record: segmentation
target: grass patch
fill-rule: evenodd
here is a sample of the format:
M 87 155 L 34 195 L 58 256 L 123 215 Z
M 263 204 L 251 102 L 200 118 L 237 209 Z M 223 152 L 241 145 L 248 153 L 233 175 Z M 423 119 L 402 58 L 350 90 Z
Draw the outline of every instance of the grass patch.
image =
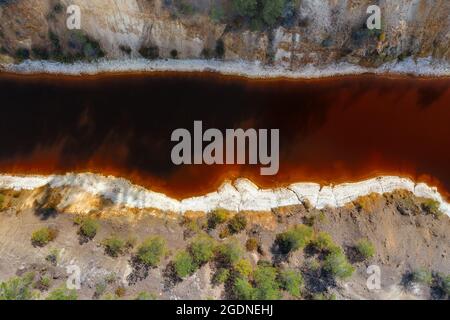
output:
M 33 245 L 42 247 L 43 246 L 47 245 L 47 244 L 55 239 L 58 233 L 56 229 L 47 227 L 44 227 L 34 232 L 33 233 L 31 237 L 31 241 Z

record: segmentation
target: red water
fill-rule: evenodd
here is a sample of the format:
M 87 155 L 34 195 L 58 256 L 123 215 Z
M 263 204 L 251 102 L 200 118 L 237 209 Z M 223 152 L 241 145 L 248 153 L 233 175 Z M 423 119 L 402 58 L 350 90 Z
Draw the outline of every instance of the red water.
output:
M 450 79 L 391 78 L 367 75 L 307 81 L 295 80 L 252 80 L 208 74 L 178 74 L 169 73 L 153 75 L 115 75 L 95 77 L 27 76 L 0 75 L 0 173 L 35 173 L 42 174 L 89 171 L 125 177 L 136 183 L 179 198 L 200 194 L 214 190 L 226 178 L 247 177 L 264 187 L 278 186 L 301 181 L 311 181 L 323 183 L 337 183 L 360 180 L 382 174 L 407 176 L 439 187 L 440 191 L 447 195 L 450 188 Z M 177 128 L 192 129 L 194 120 L 202 120 L 205 128 L 280 128 L 280 172 L 275 176 L 259 176 L 260 166 L 191 165 L 175 166 L 170 162 L 170 151 L 174 144 L 170 140 L 171 132 Z

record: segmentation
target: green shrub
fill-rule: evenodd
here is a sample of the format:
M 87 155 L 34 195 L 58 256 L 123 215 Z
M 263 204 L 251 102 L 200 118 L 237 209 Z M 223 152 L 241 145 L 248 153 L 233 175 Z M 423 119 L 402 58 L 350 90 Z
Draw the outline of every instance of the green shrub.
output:
M 369 241 L 366 239 L 361 239 L 356 245 L 355 247 L 358 252 L 361 256 L 361 257 L 365 259 L 365 260 L 370 258 L 374 256 L 375 254 L 375 248 L 373 244 Z
M 57 249 L 52 249 L 48 255 L 46 256 L 45 260 L 49 262 L 54 265 L 57 265 L 59 257 L 59 250 Z
M 354 267 L 348 262 L 346 257 L 341 248 L 337 248 L 339 249 L 334 250 L 326 256 L 323 266 L 325 270 L 332 274 L 335 277 L 342 279 L 348 278 L 352 275 L 354 271 Z
M 98 224 L 94 219 L 90 218 L 85 218 L 80 222 L 80 226 L 79 233 L 83 236 L 89 239 L 93 239 L 97 233 L 98 229 Z
M 234 263 L 233 267 L 236 272 L 243 277 L 249 277 L 251 274 L 253 270 L 251 263 L 248 260 L 244 259 L 240 259 Z
M 218 254 L 224 264 L 231 266 L 239 260 L 243 254 L 243 251 L 241 247 L 237 242 L 233 241 L 231 242 L 225 243 L 218 247 Z
M 258 1 L 256 0 L 233 0 L 233 7 L 237 14 L 244 17 L 252 17 L 256 15 L 257 13 L 258 5 Z
M 273 26 L 281 16 L 283 12 L 285 5 L 285 0 L 263 0 L 263 11 L 262 16 L 265 23 L 270 26 Z
M 245 229 L 247 225 L 247 219 L 245 215 L 241 213 L 237 213 L 233 218 L 232 217 L 228 223 L 228 226 L 231 233 L 234 234 L 238 233 Z
M 78 298 L 78 294 L 77 296 L 76 290 L 69 290 L 67 287 L 63 286 L 59 288 L 58 288 L 53 291 L 47 296 L 46 300 L 77 300 Z
M 195 263 L 199 265 L 209 262 L 214 256 L 215 250 L 215 244 L 214 239 L 206 235 L 202 235 L 195 238 L 192 242 L 190 246 L 190 251 Z
M 298 225 L 283 233 L 277 235 L 276 240 L 281 252 L 284 254 L 286 254 L 296 250 L 304 248 L 308 244 L 309 244 L 312 238 L 313 234 L 313 230 L 311 227 L 304 225 Z
M 156 267 L 159 263 L 161 259 L 166 253 L 166 243 L 164 239 L 157 236 L 149 238 L 142 243 L 139 247 L 137 251 L 137 258 L 143 263 L 147 265 L 152 267 Z
M 446 294 L 450 296 L 450 275 L 448 275 L 442 279 L 442 288 Z
M 269 266 L 258 266 L 253 275 L 254 280 L 255 284 L 255 291 L 254 295 L 257 300 L 276 300 L 281 298 L 281 294 L 279 288 L 279 284 L 277 280 L 277 269 L 273 267 Z
M 211 9 L 210 14 L 211 20 L 217 23 L 221 22 L 224 18 L 225 17 L 225 13 L 222 6 L 220 4 L 218 5 L 213 5 L 213 7 Z
M 282 288 L 288 292 L 294 297 L 299 298 L 301 294 L 301 289 L 304 285 L 304 281 L 301 273 L 293 270 L 284 270 L 280 272 L 280 276 L 279 276 L 281 288 Z
M 243 278 L 237 277 L 234 282 L 233 287 L 233 291 L 236 298 L 236 299 L 243 300 L 253 300 L 255 295 L 255 290 L 248 280 Z
M 225 222 L 229 219 L 230 214 L 228 210 L 222 209 L 217 209 L 213 211 L 208 213 L 207 219 L 208 223 L 208 228 L 210 229 L 214 229 L 219 225 Z
M 51 280 L 50 278 L 46 276 L 42 276 L 34 283 L 33 287 L 41 291 L 45 291 L 49 289 L 51 285 Z
M 318 234 L 314 236 L 313 240 L 311 241 L 311 245 L 315 247 L 318 250 L 324 252 L 330 252 L 336 246 L 330 234 L 329 234 L 325 232 L 319 232 Z
M 5 282 L 0 283 L 0 300 L 28 300 L 35 299 L 38 295 L 32 291 L 32 286 L 35 275 L 34 273 L 28 273 L 21 277 L 14 277 Z
M 213 282 L 217 283 L 218 284 L 222 284 L 226 282 L 229 278 L 230 277 L 230 273 L 229 269 L 224 268 L 220 268 L 216 273 L 214 276 Z
M 39 246 L 43 246 L 47 245 L 50 241 L 52 241 L 56 238 L 57 234 L 57 230 L 52 228 L 46 227 L 44 227 L 32 233 L 31 240 L 33 244 L 34 245 Z
M 103 244 L 105 248 L 105 252 L 109 255 L 113 257 L 116 257 L 124 253 L 124 249 L 126 246 L 126 242 L 118 237 L 113 236 L 109 238 L 108 238 L 103 241 Z
M 173 261 L 174 270 L 178 277 L 183 278 L 184 278 L 191 274 L 197 269 L 197 265 L 195 264 L 194 260 L 190 254 L 186 251 L 180 251 L 175 257 Z
M 139 292 L 135 299 L 136 300 L 157 300 L 157 296 L 155 294 L 142 291 L 143 292 Z
M 440 204 L 438 201 L 430 199 L 426 199 L 421 205 L 422 209 L 429 214 L 433 215 L 435 218 L 439 218 L 444 215 L 440 209 Z
M 426 285 L 431 285 L 433 281 L 432 273 L 429 271 L 423 268 L 419 268 L 421 269 L 415 270 L 412 274 L 412 281 L 416 283 L 418 283 Z

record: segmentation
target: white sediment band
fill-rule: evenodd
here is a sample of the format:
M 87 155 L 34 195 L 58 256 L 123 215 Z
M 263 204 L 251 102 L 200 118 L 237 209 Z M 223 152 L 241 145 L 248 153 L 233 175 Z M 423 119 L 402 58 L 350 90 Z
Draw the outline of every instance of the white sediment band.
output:
M 441 211 L 450 216 L 450 204 L 445 201 L 436 188 L 428 186 L 424 183 L 414 183 L 411 179 L 393 176 L 383 176 L 355 183 L 346 183 L 333 186 L 324 186 L 314 183 L 295 183 L 283 188 L 269 189 L 261 189 L 249 180 L 242 178 L 232 182 L 224 182 L 217 191 L 201 196 L 184 199 L 180 201 L 133 184 L 126 179 L 89 173 L 76 174 L 70 173 L 65 175 L 35 176 L 22 176 L 0 175 L 0 189 L 31 190 L 42 187 L 73 189 L 73 192 L 66 193 L 66 199 L 62 199 L 67 206 L 72 201 L 77 201 L 77 193 L 84 192 L 108 199 L 115 205 L 141 209 L 150 208 L 182 214 L 188 211 L 196 211 L 207 212 L 217 208 L 222 208 L 234 211 L 269 211 L 274 208 L 300 204 L 307 200 L 313 207 L 320 209 L 327 207 L 340 207 L 355 200 L 359 197 L 374 193 L 380 194 L 392 192 L 396 190 L 406 190 L 412 192 L 416 196 L 435 200 L 439 202 Z
M 310 79 L 335 76 L 352 75 L 365 73 L 398 75 L 411 74 L 419 76 L 444 77 L 450 76 L 450 63 L 446 61 L 437 61 L 431 58 L 423 58 L 415 59 L 409 58 L 399 62 L 392 62 L 384 64 L 377 68 L 368 68 L 344 62 L 323 66 L 307 65 L 297 70 L 290 70 L 281 66 L 270 67 L 258 61 L 254 62 L 244 61 L 192 60 L 154 60 L 138 59 L 102 60 L 95 62 L 79 62 L 68 64 L 46 61 L 34 61 L 28 60 L 18 64 L 0 65 L 0 70 L 22 74 L 34 74 L 39 73 L 73 75 L 93 75 L 101 73 L 157 72 L 215 72 L 226 75 L 234 75 L 252 78 L 297 78 Z

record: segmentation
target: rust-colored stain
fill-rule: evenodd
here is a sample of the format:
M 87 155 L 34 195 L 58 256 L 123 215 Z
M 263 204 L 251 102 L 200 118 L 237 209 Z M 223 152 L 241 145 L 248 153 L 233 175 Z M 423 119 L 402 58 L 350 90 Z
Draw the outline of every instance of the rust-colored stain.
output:
M 125 177 L 136 183 L 178 198 L 197 195 L 214 190 L 226 178 L 247 177 L 263 187 L 273 187 L 301 181 L 336 183 L 358 180 L 382 174 L 403 175 L 438 186 L 447 196 L 450 189 L 450 79 L 391 78 L 379 76 L 356 76 L 307 81 L 297 80 L 252 80 L 208 74 L 167 74 L 154 75 L 130 74 L 93 77 L 32 76 L 0 75 L 0 173 L 35 173 L 42 174 L 89 171 Z M 174 144 L 170 140 L 171 132 L 178 128 L 192 129 L 194 120 L 202 120 L 205 128 L 280 128 L 280 172 L 275 176 L 259 176 L 260 166 L 240 165 L 192 165 L 176 166 L 171 163 L 170 152 Z

